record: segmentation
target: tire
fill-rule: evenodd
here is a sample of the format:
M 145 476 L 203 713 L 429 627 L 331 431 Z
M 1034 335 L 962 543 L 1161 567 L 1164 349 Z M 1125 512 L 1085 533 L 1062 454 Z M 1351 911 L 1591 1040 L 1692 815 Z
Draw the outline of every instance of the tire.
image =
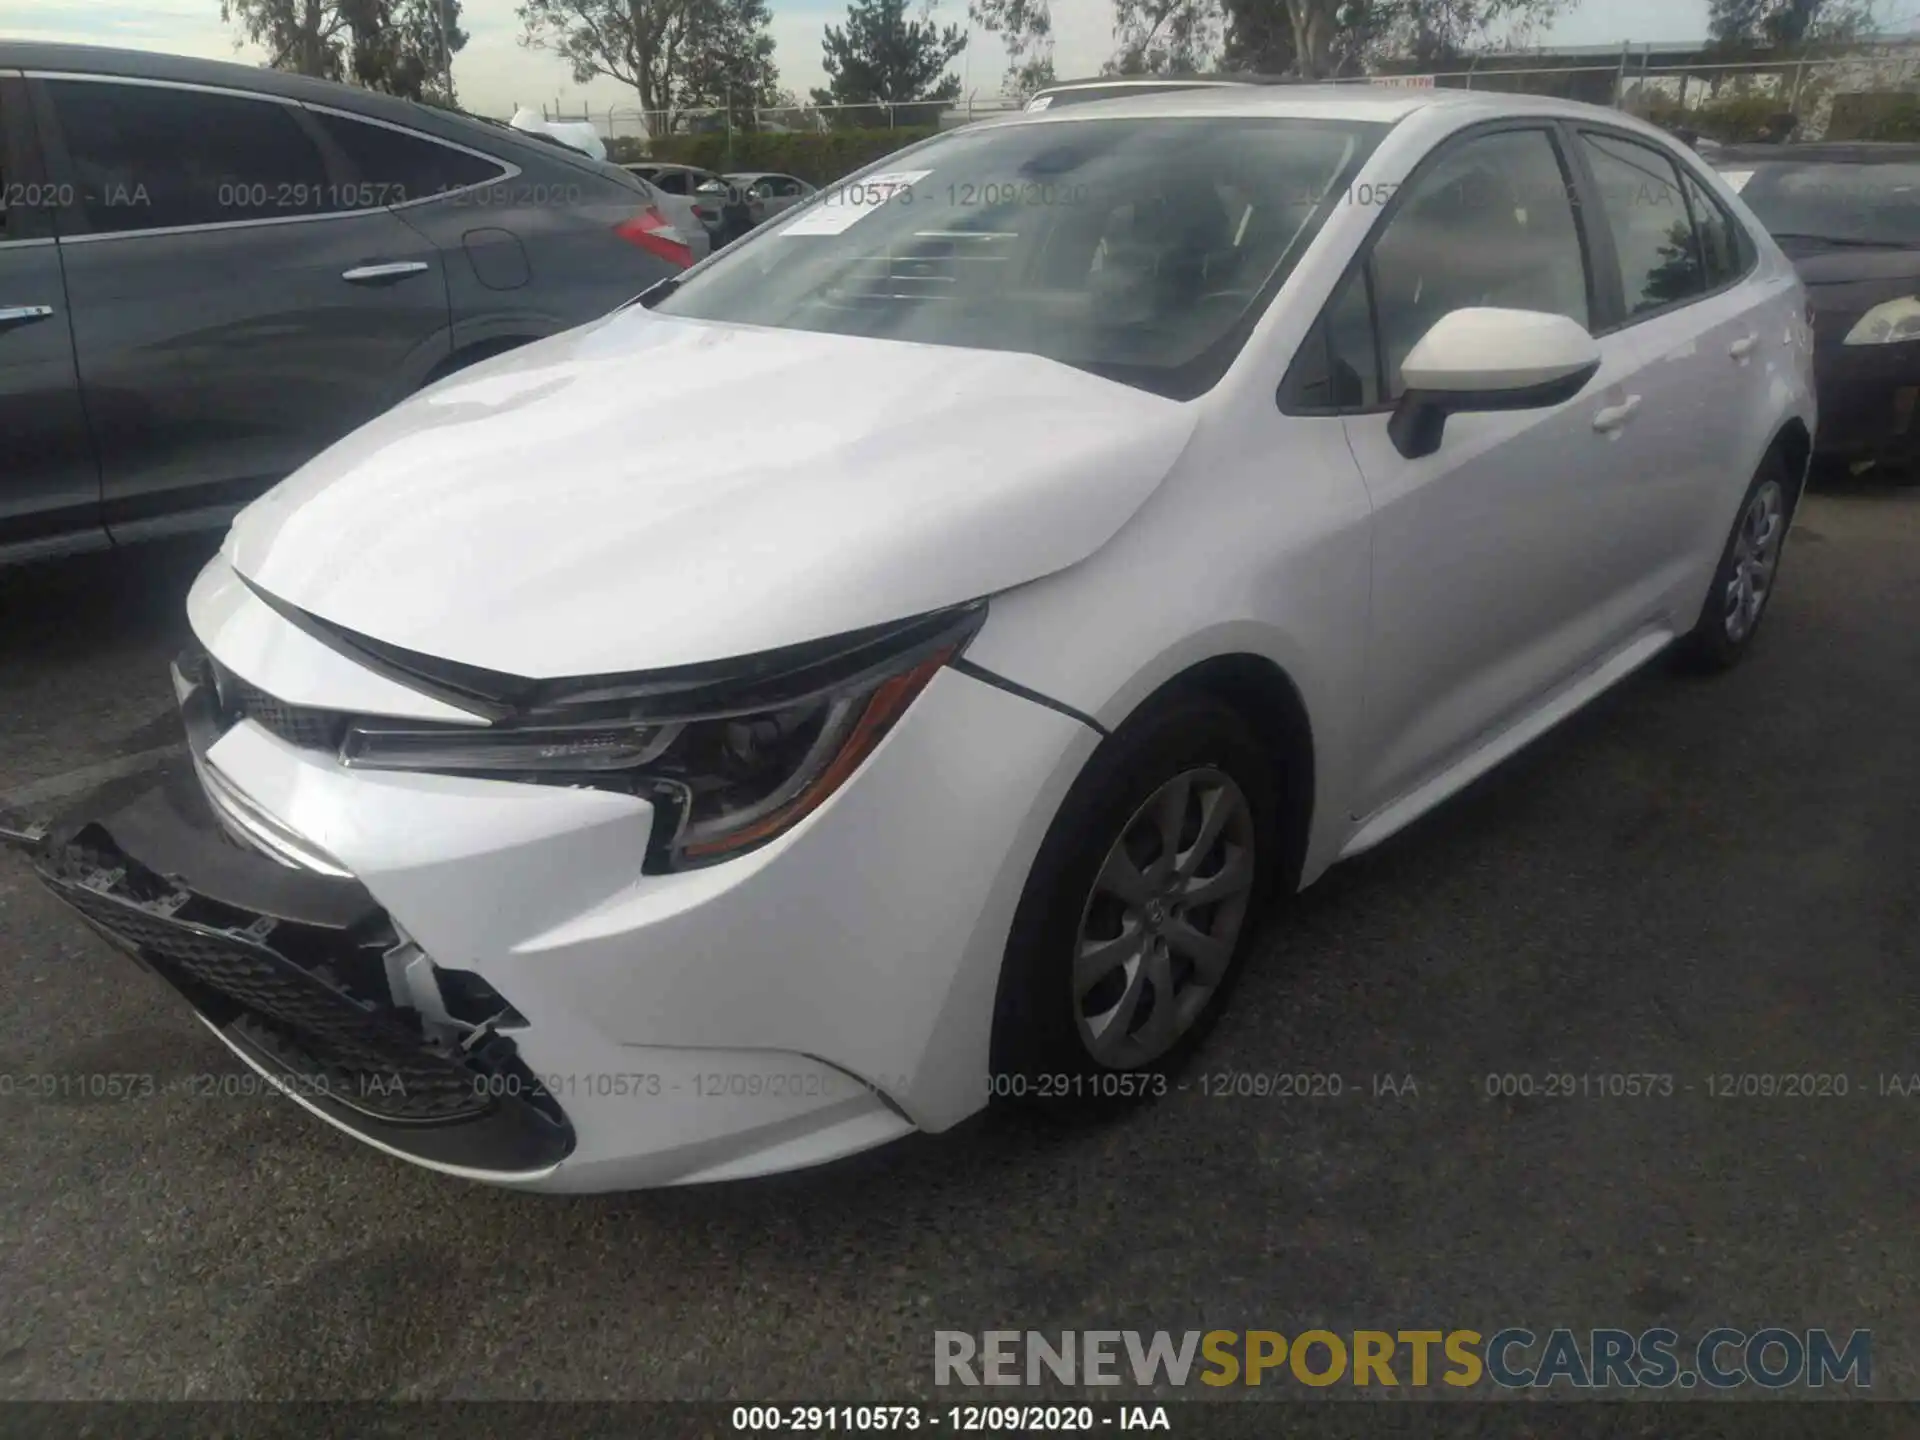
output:
M 1109 1111 L 1161 1094 L 1221 1014 L 1276 883 L 1280 849 L 1276 764 L 1240 713 L 1211 695 L 1190 695 L 1154 705 L 1110 736 L 1075 783 L 1041 846 L 1012 926 L 996 1008 L 990 1098 L 1027 1101 L 1057 1112 Z M 1190 878 L 1164 874 L 1163 816 L 1172 814 L 1182 777 L 1186 784 L 1174 857 Z M 1075 983 L 1076 955 L 1110 939 L 1119 942 L 1086 969 L 1105 974 L 1081 996 Z M 1193 907 L 1172 896 L 1174 885 L 1196 894 L 1203 883 L 1214 887 L 1207 901 Z M 1219 835 L 1203 850 L 1198 830 L 1210 815 Z M 1119 863 L 1107 869 L 1118 848 L 1135 864 L 1131 877 Z M 1132 945 L 1132 968 L 1120 962 Z
M 1696 625 L 1681 641 L 1682 656 L 1696 669 L 1712 673 L 1731 669 L 1749 650 L 1777 588 L 1781 561 L 1798 500 L 1798 485 L 1781 456 L 1772 451 L 1762 463 L 1742 499 Z

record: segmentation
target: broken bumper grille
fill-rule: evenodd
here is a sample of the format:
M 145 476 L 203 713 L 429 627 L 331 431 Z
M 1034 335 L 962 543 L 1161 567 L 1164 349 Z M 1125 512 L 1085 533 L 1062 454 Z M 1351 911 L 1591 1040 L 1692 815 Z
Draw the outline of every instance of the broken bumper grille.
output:
M 376 1117 L 403 1123 L 462 1120 L 482 1116 L 489 1106 L 474 1072 L 456 1061 L 430 1052 L 400 1022 L 364 1005 L 269 947 L 276 923 L 257 919 L 241 930 L 215 927 L 165 913 L 172 906 L 197 907 L 196 900 L 183 894 L 147 906 L 114 889 L 125 877 L 97 870 L 78 882 L 48 876 L 49 885 L 95 926 L 197 987 L 227 1000 L 254 1019 L 254 1037 L 269 1040 L 309 1080 Z
M 416 1159 L 492 1173 L 518 1173 L 552 1166 L 573 1150 L 573 1134 L 564 1112 L 521 1063 L 510 1033 L 479 1023 L 458 1043 L 433 1035 L 414 1010 L 396 1002 L 386 958 L 402 941 L 385 913 L 356 880 L 294 869 L 237 845 L 221 832 L 190 769 L 182 766 L 132 803 L 108 816 L 54 827 L 35 853 L 35 866 L 45 885 L 111 941 L 170 984 L 231 1047 L 340 1126 Z

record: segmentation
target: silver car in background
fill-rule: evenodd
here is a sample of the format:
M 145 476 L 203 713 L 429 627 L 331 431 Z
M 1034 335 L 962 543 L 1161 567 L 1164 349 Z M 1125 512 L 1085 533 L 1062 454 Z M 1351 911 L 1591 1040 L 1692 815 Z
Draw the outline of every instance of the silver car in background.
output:
M 745 195 L 752 222 L 756 226 L 768 219 L 802 203 L 816 193 L 816 187 L 794 176 L 770 172 L 735 172 L 724 176 L 724 181 Z

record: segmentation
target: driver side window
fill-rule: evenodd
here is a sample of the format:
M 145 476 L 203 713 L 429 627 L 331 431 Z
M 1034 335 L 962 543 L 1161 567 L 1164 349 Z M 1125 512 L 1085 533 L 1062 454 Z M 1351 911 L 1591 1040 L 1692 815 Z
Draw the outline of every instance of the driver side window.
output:
M 1587 270 L 1567 177 L 1555 141 L 1546 129 L 1502 131 L 1456 144 L 1410 186 L 1392 220 L 1375 242 L 1369 264 L 1389 401 L 1405 390 L 1400 368 L 1415 344 L 1443 315 L 1464 307 L 1493 306 L 1563 314 L 1590 328 Z

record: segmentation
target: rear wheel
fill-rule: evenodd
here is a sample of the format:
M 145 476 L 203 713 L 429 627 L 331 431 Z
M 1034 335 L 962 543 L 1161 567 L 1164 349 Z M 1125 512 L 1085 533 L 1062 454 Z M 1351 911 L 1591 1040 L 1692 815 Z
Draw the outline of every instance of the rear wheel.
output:
M 529 342 L 530 337 L 502 337 L 479 342 L 455 353 L 439 363 L 421 384 L 422 390 L 450 375 L 457 373 L 483 361 L 517 348 Z
M 1278 864 L 1275 767 L 1240 713 L 1210 696 L 1191 696 L 1158 706 L 1111 736 L 1075 785 L 1045 841 L 1018 909 L 1003 972 L 995 1032 L 992 1094 L 1080 1110 L 1145 1098 L 1165 1088 L 1149 1082 L 1177 1070 L 1215 1022 L 1249 948 Z
M 1797 498 L 1794 480 L 1778 453 L 1767 456 L 1746 493 L 1695 628 L 1683 639 L 1684 653 L 1701 669 L 1726 670 L 1743 658 L 1757 632 L 1775 588 L 1781 559 Z

